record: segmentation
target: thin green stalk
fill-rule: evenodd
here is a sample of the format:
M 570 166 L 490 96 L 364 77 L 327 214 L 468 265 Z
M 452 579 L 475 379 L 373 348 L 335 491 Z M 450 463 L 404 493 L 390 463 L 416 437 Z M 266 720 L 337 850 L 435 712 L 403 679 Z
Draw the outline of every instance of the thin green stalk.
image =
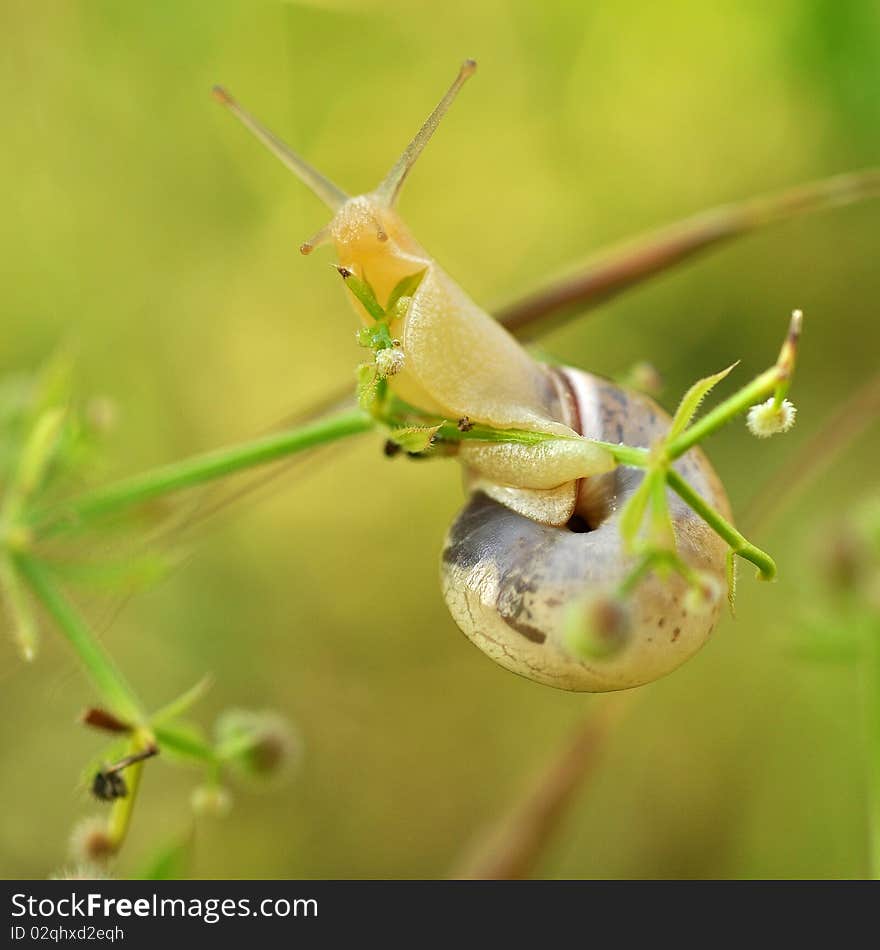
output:
M 108 821 L 107 831 L 114 854 L 120 849 L 128 832 L 142 776 L 144 761 L 137 761 L 125 769 L 125 780 L 128 793 L 114 801 Z M 127 752 L 134 755 L 142 752 L 153 744 L 152 735 L 143 731 L 137 731 L 133 737 Z
M 660 558 L 659 552 L 651 551 L 642 556 L 638 562 L 628 575 L 624 578 L 618 587 L 617 593 L 619 597 L 624 598 L 629 596 L 635 589 L 641 581 L 651 570 Z
M 516 429 L 502 429 L 482 424 L 474 423 L 463 429 L 458 424 L 435 419 L 431 424 L 439 426 L 436 434 L 437 438 L 446 441 L 473 441 L 493 443 L 511 443 L 531 446 L 550 441 L 568 440 L 576 441 L 578 437 L 562 435 L 532 430 Z
M 774 561 L 768 554 L 752 544 L 711 506 L 676 472 L 670 469 L 667 474 L 667 483 L 730 547 L 738 555 L 751 562 L 757 566 L 761 577 L 765 580 L 775 579 L 777 569 Z
M 19 552 L 14 558 L 15 565 L 35 596 L 51 615 L 77 655 L 105 703 L 116 716 L 128 723 L 142 722 L 145 718 L 140 702 L 112 659 L 54 581 L 48 569 L 40 561 Z
M 436 438 L 450 442 L 473 441 L 492 443 L 507 443 L 527 445 L 536 445 L 550 441 L 577 441 L 582 437 L 561 435 L 531 430 L 515 429 L 500 429 L 477 423 L 469 424 L 464 429 L 458 424 L 449 422 L 439 417 L 426 415 L 408 407 L 409 412 L 420 416 L 419 423 L 428 426 L 437 426 Z M 592 439 L 587 439 L 590 443 L 609 452 L 618 463 L 643 468 L 648 466 L 650 459 L 649 449 L 634 447 Z M 402 416 L 389 416 L 379 420 L 391 428 L 408 426 L 412 424 L 412 420 Z
M 358 408 L 322 419 L 292 430 L 280 432 L 252 441 L 190 458 L 142 473 L 32 513 L 29 519 L 30 525 L 41 538 L 69 528 L 78 528 L 90 521 L 166 494 L 195 486 L 253 467 L 269 463 L 304 450 L 367 431 L 374 426 L 374 421 Z
M 219 764 L 219 759 L 213 747 L 188 731 L 176 727 L 170 724 L 155 725 L 153 731 L 160 748 L 180 757 L 198 762 L 203 765 L 215 766 Z
M 65 409 L 53 408 L 45 411 L 37 418 L 28 435 L 18 459 L 18 464 L 5 493 L 0 511 L 0 533 L 6 533 L 17 524 L 29 498 L 40 485 L 53 458 L 64 423 Z
M 0 596 L 8 613 L 14 641 L 23 659 L 30 661 L 35 658 L 37 639 L 37 625 L 27 596 L 11 558 L 0 550 Z
M 649 467 L 651 456 L 649 449 L 628 446 L 596 440 L 589 440 L 594 444 L 608 451 L 618 463 L 629 466 L 643 468 Z
M 190 708 L 203 698 L 212 685 L 212 676 L 206 675 L 184 693 L 167 704 L 151 715 L 150 721 L 153 728 L 161 724 L 172 722 L 188 712 Z
M 677 459 L 708 436 L 757 403 L 774 393 L 784 375 L 778 366 L 774 366 L 757 377 L 750 383 L 695 422 L 684 432 L 672 440 L 666 447 L 667 457 L 671 460 Z

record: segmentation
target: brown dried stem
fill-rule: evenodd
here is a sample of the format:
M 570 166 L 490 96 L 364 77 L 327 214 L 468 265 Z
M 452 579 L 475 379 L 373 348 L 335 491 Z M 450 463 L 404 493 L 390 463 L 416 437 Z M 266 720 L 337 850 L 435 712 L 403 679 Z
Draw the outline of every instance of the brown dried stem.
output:
M 517 802 L 505 818 L 474 843 L 459 861 L 449 876 L 456 879 L 495 880 L 527 879 L 545 854 L 548 845 L 585 781 L 595 772 L 608 738 L 632 704 L 635 692 L 623 694 L 610 694 L 593 699 L 596 706 L 587 719 L 578 726 L 571 737 L 539 776 L 533 787 Z
M 734 239 L 800 215 L 844 205 L 880 196 L 880 169 L 872 168 L 801 185 L 782 192 L 716 208 L 639 237 L 618 248 L 604 253 L 575 273 L 497 311 L 495 315 L 503 325 L 521 340 L 531 340 L 567 319 L 594 308 L 620 293 L 695 256 Z

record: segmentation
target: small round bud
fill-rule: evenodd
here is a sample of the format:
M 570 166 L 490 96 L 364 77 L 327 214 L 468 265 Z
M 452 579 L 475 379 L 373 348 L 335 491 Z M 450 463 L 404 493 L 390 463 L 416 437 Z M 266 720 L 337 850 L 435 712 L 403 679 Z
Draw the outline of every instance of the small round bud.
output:
M 374 331 L 372 327 L 361 327 L 355 331 L 355 339 L 358 345 L 365 348 L 370 348 L 373 344 L 373 339 Z
M 196 787 L 191 794 L 191 806 L 195 815 L 214 818 L 222 818 L 230 813 L 232 806 L 232 797 L 228 790 L 219 785 L 211 784 Z
M 95 816 L 81 820 L 74 828 L 71 834 L 69 845 L 70 856 L 74 861 L 83 862 L 103 861 L 112 856 L 116 849 L 108 831 L 106 821 L 99 817 Z
M 658 370 L 651 363 L 644 361 L 639 361 L 632 367 L 627 381 L 630 386 L 641 392 L 654 396 L 659 395 L 663 388 L 663 380 Z
M 794 424 L 797 410 L 789 400 L 785 399 L 777 406 L 775 398 L 771 397 L 763 403 L 751 407 L 747 415 L 747 427 L 752 434 L 759 438 L 766 438 L 775 434 L 789 431 Z
M 242 710 L 230 710 L 219 718 L 216 728 L 218 752 L 243 774 L 258 777 L 268 777 L 277 775 L 294 762 L 299 754 L 299 743 L 287 721 L 282 717 L 270 712 L 254 712 Z
M 566 619 L 565 644 L 574 656 L 585 659 L 603 659 L 614 655 L 626 646 L 631 635 L 632 619 L 628 605 L 620 598 L 610 594 L 599 594 L 572 606 Z
M 402 349 L 398 346 L 393 346 L 378 351 L 376 355 L 376 366 L 379 376 L 383 378 L 398 374 L 403 368 L 405 364 L 405 355 Z

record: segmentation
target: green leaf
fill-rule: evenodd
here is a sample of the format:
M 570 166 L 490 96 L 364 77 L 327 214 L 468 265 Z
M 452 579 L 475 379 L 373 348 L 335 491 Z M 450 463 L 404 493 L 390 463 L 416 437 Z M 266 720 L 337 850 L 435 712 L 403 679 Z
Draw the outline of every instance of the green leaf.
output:
M 66 413 L 63 409 L 54 408 L 45 410 L 37 418 L 28 434 L 17 463 L 12 482 L 8 488 L 2 513 L 7 523 L 14 523 L 24 510 L 27 501 L 37 492 L 54 457 L 64 425 Z
M 69 583 L 104 590 L 141 591 L 153 586 L 168 576 L 174 565 L 174 560 L 169 554 L 149 553 L 120 562 L 113 561 L 87 562 L 83 563 L 52 561 L 52 568 L 54 573 Z
M 177 723 L 156 726 L 153 730 L 163 756 L 167 755 L 171 759 L 176 759 L 205 766 L 215 766 L 219 762 L 213 746 L 205 740 L 203 732 L 196 725 Z
M 430 447 L 434 438 L 441 426 L 411 426 L 392 429 L 389 435 L 390 439 L 408 453 L 421 453 Z
M 338 265 L 337 270 L 342 277 L 346 285 L 370 316 L 377 320 L 385 317 L 385 312 L 379 303 L 371 286 L 367 280 L 357 277 L 350 268 Z
M 26 590 L 12 563 L 7 557 L 0 555 L 0 596 L 11 623 L 13 639 L 23 659 L 29 661 L 35 658 L 37 641 L 37 626 L 35 616 Z
M 665 477 L 661 477 L 661 473 L 652 474 L 651 485 L 651 519 L 650 526 L 651 545 L 655 548 L 663 550 L 674 551 L 676 547 L 674 530 L 667 499 Z
M 193 848 L 193 837 L 191 833 L 172 839 L 152 855 L 140 872 L 134 876 L 141 880 L 179 880 L 187 877 L 192 856 Z
M 701 379 L 691 386 L 683 398 L 673 418 L 667 438 L 667 442 L 680 435 L 689 425 L 706 395 L 739 364 L 735 363 L 716 374 Z
M 393 341 L 388 324 L 382 320 L 373 326 L 371 335 L 370 346 L 374 349 L 383 349 L 393 347 Z
M 647 471 L 642 481 L 623 508 L 620 516 L 619 529 L 626 547 L 631 550 L 634 545 L 643 521 L 653 489 L 652 483 L 657 473 Z
M 178 697 L 162 707 L 150 717 L 151 726 L 157 726 L 179 718 L 203 698 L 212 685 L 212 676 L 206 675 L 193 686 Z
M 103 700 L 109 708 L 119 719 L 130 722 L 139 722 L 143 720 L 140 704 L 135 694 L 100 641 L 75 609 L 61 589 L 56 585 L 54 577 L 47 566 L 40 561 L 19 552 L 14 559 L 18 572 L 44 607 L 77 655 Z
M 357 398 L 360 408 L 368 412 L 372 411 L 375 405 L 377 397 L 378 381 L 375 365 L 371 363 L 358 365 L 356 377 L 357 381 L 356 388 Z
M 386 312 L 392 313 L 396 304 L 403 297 L 413 295 L 420 284 L 426 272 L 426 268 L 404 277 L 396 284 L 389 296 L 386 308 Z
M 39 415 L 49 408 L 68 405 L 72 395 L 75 357 L 69 349 L 61 347 L 42 366 L 36 378 L 33 400 L 33 413 Z

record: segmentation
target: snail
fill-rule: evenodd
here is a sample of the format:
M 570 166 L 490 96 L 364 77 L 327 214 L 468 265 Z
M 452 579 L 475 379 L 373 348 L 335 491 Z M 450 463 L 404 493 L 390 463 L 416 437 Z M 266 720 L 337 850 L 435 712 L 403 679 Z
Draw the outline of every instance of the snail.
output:
M 703 646 L 718 619 L 727 546 L 685 503 L 670 494 L 669 506 L 680 557 L 687 566 L 720 583 L 709 603 L 693 610 L 686 581 L 679 575 L 644 577 L 631 597 L 625 643 L 605 656 L 586 657 L 567 646 L 566 633 L 578 611 L 588 609 L 591 594 L 613 588 L 633 569 L 618 528 L 619 513 L 644 476 L 640 470 L 619 465 L 592 440 L 648 447 L 668 429 L 670 419 L 651 399 L 578 369 L 542 365 L 446 274 L 409 231 L 395 208 L 404 180 L 476 63 L 464 62 L 454 82 L 383 181 L 371 193 L 350 197 L 267 130 L 219 86 L 214 94 L 334 212 L 331 221 L 299 249 L 306 255 L 325 242 L 334 244 L 343 276 L 355 274 L 368 283 L 377 300 L 391 300 L 403 284 L 415 288 L 396 301 L 389 327 L 399 351 L 386 383 L 396 398 L 430 416 L 500 429 L 542 434 L 534 444 L 466 440 L 457 447 L 470 497 L 448 532 L 442 555 L 442 591 L 452 617 L 469 639 L 501 666 L 537 682 L 567 690 L 604 691 L 640 686 L 674 670 Z M 697 492 L 726 517 L 730 510 L 722 485 L 704 454 L 694 447 L 675 464 Z M 351 299 L 365 327 L 374 319 L 360 299 Z

